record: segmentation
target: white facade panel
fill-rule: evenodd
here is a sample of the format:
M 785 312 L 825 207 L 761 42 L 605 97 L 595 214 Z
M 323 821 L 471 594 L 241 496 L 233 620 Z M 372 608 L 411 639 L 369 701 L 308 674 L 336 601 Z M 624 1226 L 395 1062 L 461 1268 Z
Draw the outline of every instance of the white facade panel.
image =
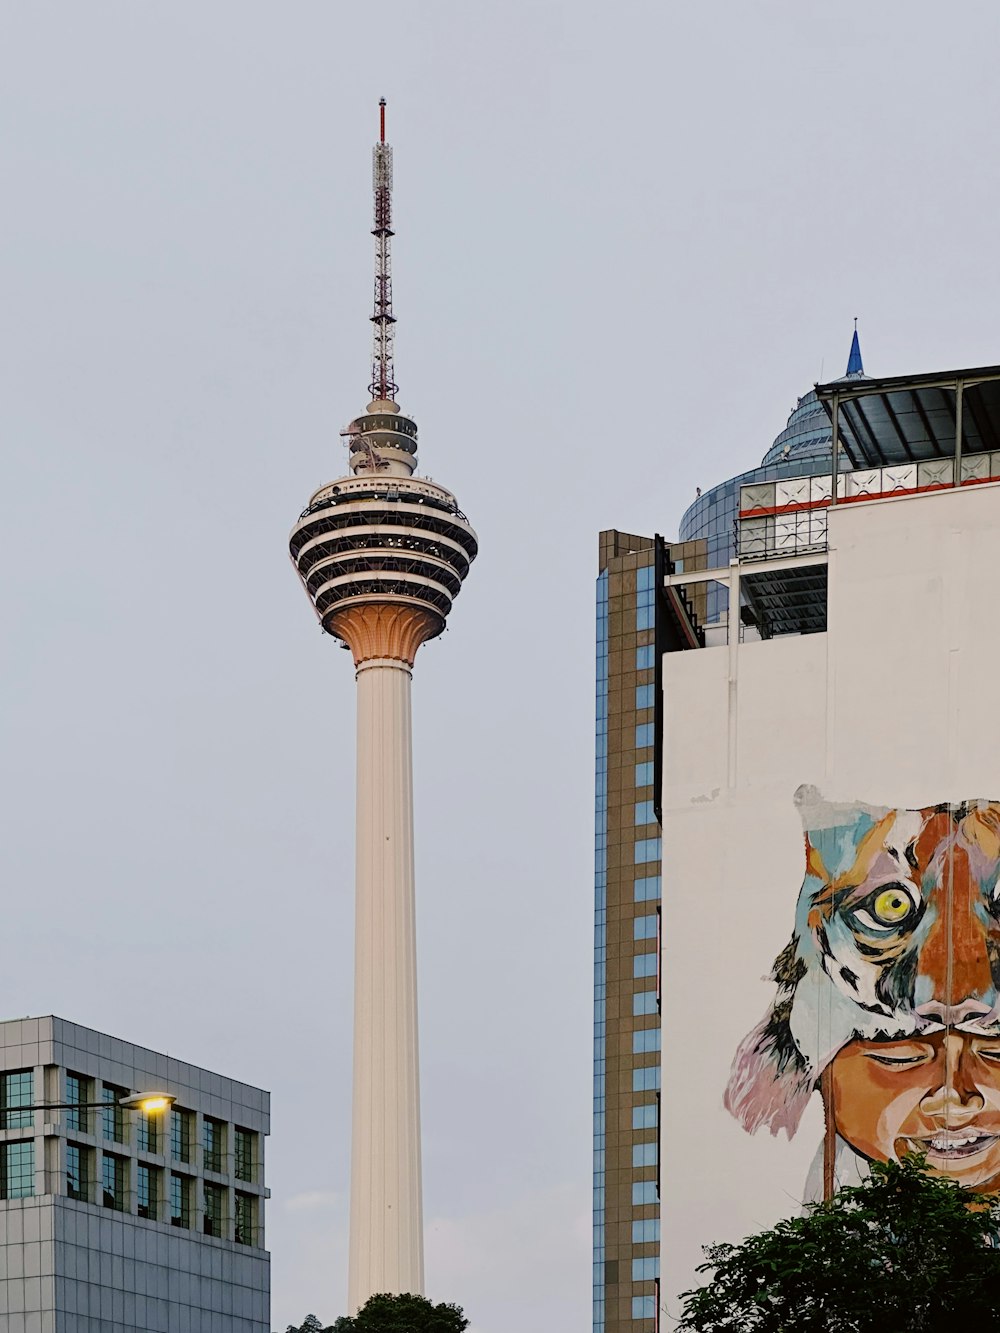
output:
M 1000 624 L 992 612 L 989 575 L 1000 566 L 1000 487 L 986 486 L 838 506 L 831 511 L 828 633 L 668 655 L 664 658 L 662 1202 L 662 1295 L 666 1318 L 679 1315 L 678 1292 L 695 1284 L 703 1245 L 739 1238 L 776 1222 L 822 1191 L 824 1104 L 817 1086 L 821 1070 L 848 1090 L 828 1093 L 838 1131 L 836 1156 L 826 1158 L 838 1181 L 853 1179 L 880 1150 L 850 1118 L 874 1103 L 842 1074 L 848 1049 L 919 1037 L 929 1048 L 942 1037 L 932 1014 L 965 1039 L 1000 1046 L 1000 1006 L 988 959 L 994 940 L 991 889 L 1000 858 L 1000 728 L 990 689 L 1000 649 Z M 938 993 L 932 956 L 947 876 L 969 899 L 965 953 L 949 960 L 952 992 Z M 1000 1189 L 993 1161 L 1000 1142 L 983 1131 L 982 1148 L 961 1157 L 942 1130 L 940 1172 Z M 912 995 L 879 955 L 890 936 L 899 956 L 913 960 Z M 770 970 L 794 933 L 793 979 L 781 995 Z M 777 1032 L 794 1042 L 795 1059 L 782 1066 L 767 1042 Z M 903 1125 L 886 1153 L 901 1152 L 918 1131 Z M 827 965 L 816 940 L 829 943 Z

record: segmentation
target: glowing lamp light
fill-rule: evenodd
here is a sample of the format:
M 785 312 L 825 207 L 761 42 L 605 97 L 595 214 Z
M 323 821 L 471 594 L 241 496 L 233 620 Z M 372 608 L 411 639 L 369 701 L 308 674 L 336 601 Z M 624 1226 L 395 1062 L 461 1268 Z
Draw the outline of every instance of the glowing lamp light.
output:
M 157 1114 L 165 1112 L 170 1109 L 177 1099 L 173 1095 L 162 1092 L 150 1092 L 133 1094 L 119 1099 L 119 1105 L 126 1108 L 140 1111 L 147 1114 Z

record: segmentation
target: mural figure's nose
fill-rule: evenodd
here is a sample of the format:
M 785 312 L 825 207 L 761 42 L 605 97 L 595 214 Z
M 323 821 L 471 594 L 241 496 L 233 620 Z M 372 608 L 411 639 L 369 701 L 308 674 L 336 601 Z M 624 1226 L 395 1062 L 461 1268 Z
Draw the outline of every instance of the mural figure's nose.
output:
M 924 1115 L 952 1126 L 969 1118 L 983 1109 L 985 1100 L 974 1080 L 973 1058 L 967 1038 L 958 1033 L 946 1033 L 937 1061 L 943 1080 L 920 1100 L 920 1108 Z

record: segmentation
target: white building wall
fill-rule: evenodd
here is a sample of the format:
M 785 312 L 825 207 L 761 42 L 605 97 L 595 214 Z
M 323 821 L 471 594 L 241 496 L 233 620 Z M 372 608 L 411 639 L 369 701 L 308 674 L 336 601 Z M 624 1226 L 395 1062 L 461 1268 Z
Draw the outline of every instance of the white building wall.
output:
M 822 1136 L 823 1112 L 814 1094 L 795 1137 L 748 1134 L 724 1108 L 723 1097 L 737 1045 L 775 997 L 770 967 L 790 935 L 804 864 L 802 822 L 792 799 L 799 786 L 812 783 L 828 799 L 912 808 L 974 798 L 1000 799 L 1000 727 L 992 689 L 1000 650 L 1000 618 L 993 612 L 992 573 L 1000 567 L 1000 487 L 984 486 L 837 507 L 830 516 L 828 633 L 670 654 L 664 658 L 662 1208 L 661 1289 L 667 1316 L 679 1314 L 678 1292 L 695 1284 L 702 1245 L 744 1237 L 797 1210 Z

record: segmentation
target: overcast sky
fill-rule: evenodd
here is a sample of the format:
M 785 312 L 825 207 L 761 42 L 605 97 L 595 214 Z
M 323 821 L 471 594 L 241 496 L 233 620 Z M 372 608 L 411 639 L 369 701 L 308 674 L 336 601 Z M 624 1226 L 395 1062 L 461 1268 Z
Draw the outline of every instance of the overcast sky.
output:
M 844 371 L 855 315 L 869 373 L 898 373 L 1000 361 L 996 150 L 1000 8 L 994 1 L 668 3 L 250 0 L 6 0 L 0 7 L 0 359 L 3 889 L 3 1015 L 56 1013 L 271 1089 L 268 1239 L 273 1258 L 273 1327 L 345 1311 L 353 881 L 353 675 L 347 655 L 322 636 L 287 559 L 287 533 L 314 488 L 346 470 L 339 430 L 367 402 L 371 294 L 370 151 L 384 94 L 396 157 L 395 282 L 400 403 L 419 421 L 421 469 L 456 491 L 483 548 L 441 640 L 421 650 L 415 678 L 415 758 L 428 1294 L 464 1304 L 478 1333 L 570 1333 L 590 1326 L 593 583 L 601 527 L 671 535 L 694 492 L 757 462 L 801 392 Z

